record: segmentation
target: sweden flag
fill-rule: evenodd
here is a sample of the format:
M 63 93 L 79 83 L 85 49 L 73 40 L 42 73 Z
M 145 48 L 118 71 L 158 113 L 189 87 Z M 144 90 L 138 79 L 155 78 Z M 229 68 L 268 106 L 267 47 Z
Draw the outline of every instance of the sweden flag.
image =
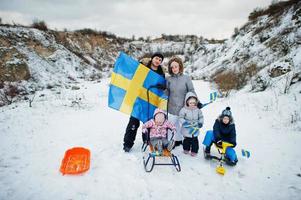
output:
M 145 122 L 152 118 L 155 109 L 158 107 L 166 111 L 167 103 L 167 98 L 163 91 L 152 87 L 150 87 L 159 84 L 165 84 L 165 79 L 161 76 L 124 53 L 120 51 L 120 54 L 115 63 L 111 78 L 110 89 L 109 87 L 108 103 L 109 107 L 130 115 L 138 119 L 143 122 Z M 147 94 L 148 89 L 149 89 L 149 93 Z

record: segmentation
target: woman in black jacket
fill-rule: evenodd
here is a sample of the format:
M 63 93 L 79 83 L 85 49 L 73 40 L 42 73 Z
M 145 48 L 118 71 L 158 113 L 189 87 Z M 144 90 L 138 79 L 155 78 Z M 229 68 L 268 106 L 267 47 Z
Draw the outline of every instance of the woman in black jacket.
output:
M 217 143 L 215 144 L 219 145 L 223 142 L 227 142 L 233 145 L 233 147 L 228 147 L 226 151 L 226 155 L 225 157 L 229 162 L 229 164 L 235 165 L 237 162 L 237 156 L 235 152 L 234 148 L 236 145 L 236 131 L 234 122 L 230 108 L 231 107 L 227 107 L 226 109 L 222 111 L 222 113 L 215 122 L 213 128 L 213 130 L 207 131 L 203 143 L 205 146 L 205 158 L 208 159 L 210 158 L 210 150 L 212 143 Z
M 125 152 L 129 152 L 133 145 L 136 137 L 137 131 L 140 125 L 140 123 L 139 119 L 136 118 L 131 116 L 128 123 L 124 137 L 123 149 Z M 154 53 L 151 57 L 151 59 L 147 65 L 147 67 L 151 69 L 151 70 L 164 77 L 165 79 L 165 75 L 163 70 L 161 66 L 164 56 L 160 53 Z

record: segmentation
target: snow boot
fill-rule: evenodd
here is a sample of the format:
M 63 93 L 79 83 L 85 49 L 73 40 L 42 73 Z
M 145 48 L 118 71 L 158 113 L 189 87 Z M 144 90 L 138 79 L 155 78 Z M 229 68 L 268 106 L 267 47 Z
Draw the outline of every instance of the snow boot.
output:
M 204 151 L 204 155 L 205 159 L 209 160 L 211 158 L 210 151 L 210 147 L 205 147 Z
M 182 143 L 182 141 L 175 141 L 175 143 L 173 149 L 176 147 L 181 145 Z
M 184 150 L 183 153 L 185 154 L 189 154 L 189 151 L 188 150 Z
M 225 155 L 224 160 L 227 165 L 234 166 L 237 164 L 238 160 L 232 161 L 227 157 Z
M 123 148 L 124 152 L 129 152 L 131 149 L 131 147 L 124 146 Z
M 193 157 L 197 156 L 197 153 L 193 152 L 191 152 L 191 156 Z

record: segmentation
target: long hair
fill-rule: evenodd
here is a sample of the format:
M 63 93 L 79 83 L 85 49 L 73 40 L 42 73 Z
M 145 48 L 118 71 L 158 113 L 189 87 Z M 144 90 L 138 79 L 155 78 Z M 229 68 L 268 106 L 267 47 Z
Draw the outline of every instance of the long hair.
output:
M 171 67 L 171 63 L 173 62 L 177 62 L 179 65 L 179 73 L 183 73 L 183 67 L 184 69 L 182 59 L 176 56 L 175 56 L 171 58 L 168 63 L 168 72 L 170 75 L 174 75 L 173 74 Z

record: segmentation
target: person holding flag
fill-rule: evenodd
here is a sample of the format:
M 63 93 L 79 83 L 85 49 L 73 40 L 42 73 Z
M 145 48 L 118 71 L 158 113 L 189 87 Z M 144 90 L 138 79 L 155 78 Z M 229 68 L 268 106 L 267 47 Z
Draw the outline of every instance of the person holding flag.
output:
M 128 124 L 125 131 L 123 142 L 123 149 L 125 152 L 129 152 L 133 146 L 136 137 L 137 131 L 140 125 L 140 120 L 133 116 L 130 116 Z M 151 60 L 149 62 L 146 67 L 147 67 L 158 74 L 165 78 L 165 74 L 163 70 L 161 65 L 163 61 L 164 57 L 161 53 L 157 52 L 151 56 Z M 154 87 L 156 87 L 160 89 L 165 89 L 165 85 L 161 85 L 159 84 Z

